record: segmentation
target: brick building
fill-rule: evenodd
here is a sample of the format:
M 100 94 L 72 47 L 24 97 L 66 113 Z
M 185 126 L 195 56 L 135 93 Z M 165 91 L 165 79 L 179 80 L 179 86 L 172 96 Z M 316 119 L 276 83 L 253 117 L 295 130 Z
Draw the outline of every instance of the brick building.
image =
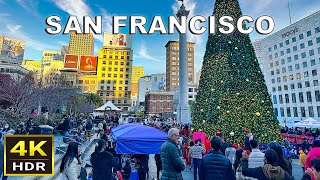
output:
M 168 116 L 173 115 L 173 97 L 174 93 L 172 92 L 148 92 L 145 97 L 145 106 L 146 104 L 145 110 L 145 114 L 150 115 Z

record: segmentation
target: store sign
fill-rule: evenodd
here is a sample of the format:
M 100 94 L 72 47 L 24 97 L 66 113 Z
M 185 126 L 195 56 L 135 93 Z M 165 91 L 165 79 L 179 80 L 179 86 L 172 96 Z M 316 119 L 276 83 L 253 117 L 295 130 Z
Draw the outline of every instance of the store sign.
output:
M 296 26 L 295 28 L 283 34 L 282 33 L 282 38 L 284 38 L 291 35 L 296 33 L 297 31 L 298 33 L 298 29 Z

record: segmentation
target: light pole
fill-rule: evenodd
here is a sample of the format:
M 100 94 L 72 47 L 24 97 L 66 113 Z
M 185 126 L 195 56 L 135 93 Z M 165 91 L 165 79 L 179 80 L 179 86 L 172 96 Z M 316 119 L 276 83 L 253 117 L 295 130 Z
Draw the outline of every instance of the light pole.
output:
M 187 62 L 187 40 L 186 33 L 181 33 L 180 31 L 179 36 L 179 102 L 177 115 L 177 119 L 179 123 L 190 123 L 191 121 L 190 112 L 190 108 L 188 104 L 187 77 L 188 79 Z M 183 17 L 187 17 L 190 11 L 186 10 L 186 9 L 183 3 L 183 0 L 179 0 L 177 1 L 182 1 L 182 4 L 179 10 L 176 15 L 179 19 L 181 24 L 182 18 Z

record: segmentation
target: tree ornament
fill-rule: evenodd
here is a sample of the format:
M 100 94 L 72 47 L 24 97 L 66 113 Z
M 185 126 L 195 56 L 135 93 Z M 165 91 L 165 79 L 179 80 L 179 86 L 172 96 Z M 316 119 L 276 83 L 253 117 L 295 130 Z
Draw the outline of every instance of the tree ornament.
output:
M 249 79 L 246 79 L 247 82 L 249 82 Z
M 239 91 L 237 94 L 236 92 L 236 95 L 240 95 Z
M 259 112 L 257 112 L 255 113 L 257 117 L 260 117 L 261 115 L 261 113 Z
M 227 98 L 222 99 L 225 101 L 223 102 L 228 102 L 230 100 Z
M 251 99 L 251 101 L 250 99 L 251 103 L 255 102 L 255 99 Z
M 229 114 L 230 112 L 228 109 L 227 113 Z
M 203 109 L 199 110 L 202 112 L 203 112 Z
M 217 106 L 218 111 L 220 108 L 220 106 Z
M 232 137 L 236 134 L 232 131 L 230 133 L 231 138 Z
M 262 100 L 261 102 L 264 103 L 266 101 Z
M 227 42 L 230 44 L 233 42 L 229 41 Z

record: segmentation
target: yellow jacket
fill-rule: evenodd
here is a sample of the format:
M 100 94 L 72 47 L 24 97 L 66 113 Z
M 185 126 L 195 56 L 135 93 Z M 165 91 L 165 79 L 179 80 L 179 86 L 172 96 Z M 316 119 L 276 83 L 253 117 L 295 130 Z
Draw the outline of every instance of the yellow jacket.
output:
M 299 151 L 300 157 L 299 155 L 300 166 L 303 167 L 305 166 L 306 155 L 303 150 L 301 150 Z

